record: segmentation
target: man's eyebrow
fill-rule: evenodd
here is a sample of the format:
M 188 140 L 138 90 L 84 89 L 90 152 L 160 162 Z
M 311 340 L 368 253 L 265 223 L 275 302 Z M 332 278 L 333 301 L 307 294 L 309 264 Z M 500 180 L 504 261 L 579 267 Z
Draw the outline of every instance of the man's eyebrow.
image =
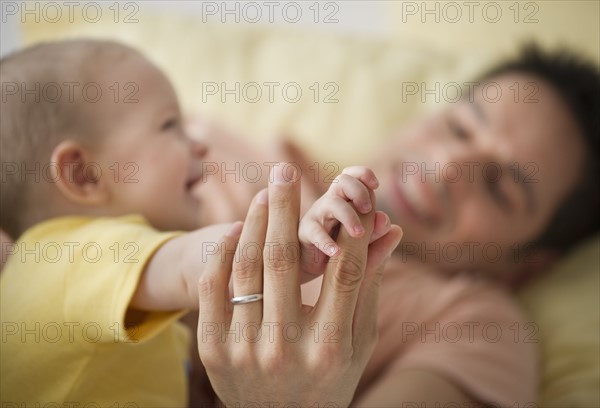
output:
M 488 123 L 488 119 L 484 112 L 483 111 L 480 104 L 474 101 L 469 101 L 469 104 L 475 113 L 475 114 L 478 119 L 482 124 L 487 125 Z
M 526 197 L 526 209 L 528 213 L 532 213 L 537 207 L 537 204 L 533 189 L 532 182 L 527 180 L 528 176 L 523 174 L 520 169 L 520 164 L 515 163 L 510 166 L 510 171 L 514 176 L 514 181 L 518 183 L 523 190 Z

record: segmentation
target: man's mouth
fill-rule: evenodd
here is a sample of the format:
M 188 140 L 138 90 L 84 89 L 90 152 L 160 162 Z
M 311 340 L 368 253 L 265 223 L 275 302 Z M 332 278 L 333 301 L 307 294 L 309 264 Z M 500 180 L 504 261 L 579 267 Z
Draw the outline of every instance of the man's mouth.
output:
M 426 180 L 420 180 L 421 174 L 406 176 L 396 169 L 393 170 L 391 180 L 391 188 L 396 206 L 399 207 L 401 213 L 409 216 L 409 218 L 418 223 L 432 228 L 438 226 L 441 222 L 441 212 L 438 208 L 439 198 Z

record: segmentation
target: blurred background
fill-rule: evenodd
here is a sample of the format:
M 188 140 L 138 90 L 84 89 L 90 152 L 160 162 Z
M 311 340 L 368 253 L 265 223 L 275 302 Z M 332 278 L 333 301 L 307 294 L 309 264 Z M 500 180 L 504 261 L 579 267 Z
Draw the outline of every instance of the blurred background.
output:
M 138 48 L 163 69 L 174 83 L 186 112 L 221 121 L 258 144 L 283 135 L 294 140 L 318 160 L 334 160 L 342 165 L 361 162 L 370 150 L 411 117 L 457 99 L 457 90 L 492 63 L 514 52 L 523 41 L 532 40 L 549 47 L 567 47 L 600 61 L 600 2 L 596 0 L 570 1 L 514 1 L 242 1 L 76 1 L 72 2 L 2 1 L 1 55 L 36 42 L 68 37 L 92 37 L 113 38 Z
M 370 152 L 410 119 L 459 100 L 461 91 L 490 65 L 516 52 L 524 41 L 534 41 L 548 48 L 563 47 L 586 56 L 600 65 L 600 1 L 516 1 L 250 1 L 1 1 L 1 55 L 38 42 L 64 38 L 96 37 L 114 39 L 136 47 L 166 72 L 176 88 L 186 114 L 221 123 L 258 148 L 282 136 L 295 142 L 313 158 L 322 162 L 334 161 L 341 166 L 364 163 Z M 534 287 L 525 289 L 519 296 L 540 328 L 542 358 L 542 394 L 539 407 L 600 407 L 600 351 L 599 336 L 600 307 L 599 240 L 594 239 L 567 258 Z

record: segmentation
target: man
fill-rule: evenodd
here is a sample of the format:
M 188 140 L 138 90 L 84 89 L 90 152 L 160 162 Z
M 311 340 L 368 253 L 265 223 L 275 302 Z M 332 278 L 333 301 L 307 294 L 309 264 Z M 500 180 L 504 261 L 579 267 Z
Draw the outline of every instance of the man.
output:
M 502 64 L 483 77 L 481 85 L 442 112 L 412 125 L 389 143 L 375 159 L 373 167 L 382 184 L 378 192 L 378 203 L 405 232 L 397 258 L 389 266 L 382 285 L 380 309 L 380 341 L 360 384 L 356 402 L 357 406 L 398 406 L 405 401 L 435 403 L 475 401 L 486 404 L 508 405 L 534 403 L 537 378 L 534 348 L 536 326 L 527 321 L 506 299 L 506 291 L 545 269 L 572 246 L 598 230 L 600 219 L 597 209 L 600 203 L 595 177 L 598 173 L 600 78 L 598 68 L 566 53 L 547 54 L 530 45 L 516 60 Z M 493 100 L 480 91 L 488 83 L 501 90 L 501 97 Z
M 492 406 L 527 406 L 535 403 L 537 392 L 536 324 L 530 322 L 511 299 L 510 290 L 545 270 L 568 249 L 598 230 L 600 200 L 594 177 L 598 172 L 600 75 L 596 66 L 566 52 L 550 54 L 528 45 L 517 59 L 505 62 L 483 76 L 476 87 L 466 90 L 461 101 L 434 115 L 414 122 L 383 146 L 371 167 L 382 183 L 377 192 L 378 205 L 405 231 L 403 241 L 386 269 L 381 288 L 378 343 L 355 394 L 354 406 L 422 407 L 475 402 Z M 246 204 L 238 200 L 222 200 L 213 215 L 227 219 L 237 208 L 222 208 L 223 202 Z M 306 174 L 311 174 L 308 161 L 292 147 L 286 151 L 293 162 L 305 163 Z M 259 183 L 249 186 L 221 186 L 221 198 L 245 188 L 258 188 Z M 318 283 L 305 289 L 305 303 L 315 302 L 319 291 Z M 492 87 L 496 92 L 481 92 Z M 246 149 L 241 157 L 249 158 Z

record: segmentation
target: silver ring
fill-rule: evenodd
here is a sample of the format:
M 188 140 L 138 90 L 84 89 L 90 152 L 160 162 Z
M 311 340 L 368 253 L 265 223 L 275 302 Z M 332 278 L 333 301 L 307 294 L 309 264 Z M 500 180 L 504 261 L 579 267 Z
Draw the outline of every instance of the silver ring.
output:
M 263 299 L 263 295 L 264 294 L 260 293 L 258 294 L 254 294 L 242 296 L 234 297 L 230 299 L 230 301 L 233 305 L 237 305 L 255 302 Z

